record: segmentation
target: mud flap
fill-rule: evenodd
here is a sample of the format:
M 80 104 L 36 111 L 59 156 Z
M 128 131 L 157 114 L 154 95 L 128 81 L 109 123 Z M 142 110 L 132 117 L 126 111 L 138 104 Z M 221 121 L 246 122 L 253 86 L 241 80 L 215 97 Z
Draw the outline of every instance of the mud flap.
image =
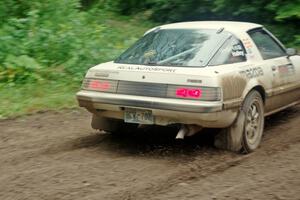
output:
M 224 129 L 217 135 L 216 134 L 215 142 L 214 142 L 216 147 L 222 149 L 231 150 L 229 151 L 239 152 L 242 148 L 242 136 L 244 131 L 245 117 L 245 113 L 241 110 L 238 115 L 234 123 L 229 127 Z
M 114 120 L 102 117 L 96 116 L 98 115 L 93 114 L 92 119 L 91 125 L 93 129 L 102 130 L 109 132 L 112 132 L 117 130 L 119 126 L 120 122 L 118 120 Z

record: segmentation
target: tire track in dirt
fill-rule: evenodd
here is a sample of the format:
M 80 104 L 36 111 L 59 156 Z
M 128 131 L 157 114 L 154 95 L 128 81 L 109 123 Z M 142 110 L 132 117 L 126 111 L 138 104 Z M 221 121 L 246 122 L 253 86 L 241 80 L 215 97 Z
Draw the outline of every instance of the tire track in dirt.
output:
M 175 133 L 173 129 L 156 128 L 127 135 L 100 135 L 90 128 L 90 116 L 87 112 L 80 110 L 66 110 L 59 112 L 47 112 L 10 120 L 0 121 L 0 199 L 115 199 L 200 199 L 211 199 L 214 195 L 221 198 L 237 191 L 247 192 L 245 185 L 250 184 L 254 189 L 259 190 L 255 185 L 261 177 L 267 180 L 264 184 L 270 183 L 270 176 L 274 176 L 290 187 L 289 179 L 293 179 L 294 185 L 289 188 L 292 195 L 298 183 L 291 176 L 291 172 L 298 167 L 299 153 L 300 106 L 299 106 L 272 116 L 266 122 L 266 133 L 261 148 L 253 154 L 247 155 L 240 155 L 215 149 L 212 145 L 212 130 L 180 142 L 174 140 Z M 223 177 L 230 180 L 228 173 L 232 173 L 232 176 L 241 175 L 240 171 L 251 174 L 252 169 L 269 167 L 274 170 L 278 170 L 280 174 L 272 173 L 265 169 L 265 176 L 254 175 L 257 179 L 247 182 L 245 178 L 237 185 L 230 184 L 225 187 L 226 180 L 219 181 Z M 278 199 L 285 191 L 275 187 L 284 187 L 273 182 L 275 189 L 279 191 Z M 216 190 L 202 191 L 215 184 Z M 269 161 L 274 163 L 278 168 L 270 166 Z M 281 168 L 285 163 L 290 163 L 285 169 Z M 295 177 L 299 179 L 300 175 L 294 172 Z M 279 174 L 283 176 L 280 180 Z M 202 189 L 201 193 L 196 191 Z
M 212 174 L 221 174 L 225 171 L 233 167 L 238 167 L 249 160 L 254 160 L 258 157 L 263 157 L 276 154 L 288 150 L 291 146 L 300 144 L 299 128 L 300 118 L 299 107 L 296 108 L 292 108 L 269 117 L 266 120 L 265 134 L 261 148 L 256 152 L 246 155 L 240 155 L 219 151 L 219 154 L 211 162 L 207 163 L 203 166 L 203 160 L 209 160 L 210 157 L 207 157 L 200 155 L 193 161 L 182 167 L 175 173 L 166 179 L 159 180 L 156 185 L 152 185 L 151 187 L 146 187 L 138 191 L 132 192 L 132 191 L 117 195 L 114 199 L 118 199 L 125 197 L 124 199 L 152 199 L 154 195 L 152 194 L 161 194 L 175 187 L 175 188 L 181 185 L 186 186 L 190 183 L 204 179 Z M 280 129 L 284 132 L 288 129 L 293 129 L 285 134 L 280 134 Z M 300 157 L 298 165 L 300 169 Z M 281 135 L 274 135 L 278 133 Z M 233 190 L 234 188 L 229 189 Z

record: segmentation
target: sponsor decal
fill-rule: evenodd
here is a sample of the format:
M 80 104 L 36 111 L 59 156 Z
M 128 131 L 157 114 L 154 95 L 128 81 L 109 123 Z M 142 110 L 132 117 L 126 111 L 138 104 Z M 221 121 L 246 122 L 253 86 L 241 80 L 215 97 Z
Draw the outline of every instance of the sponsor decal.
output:
M 107 73 L 99 73 L 97 72 L 96 71 L 95 76 L 100 77 L 109 77 L 109 74 Z
M 244 38 L 243 37 L 242 42 L 247 52 L 249 58 L 253 58 L 253 45 L 249 38 Z
M 115 71 L 101 70 L 102 71 L 98 71 L 94 73 L 94 76 L 99 77 L 109 77 L 111 73 L 112 74 L 117 74 L 120 72 Z
M 240 74 L 248 78 L 249 79 L 262 76 L 264 75 L 263 69 L 260 67 L 255 67 L 251 68 L 239 71 Z
M 156 72 L 167 72 L 172 73 L 176 72 L 176 69 L 173 69 L 165 67 L 157 67 L 141 66 L 118 66 L 117 69 L 120 70 L 124 70 L 139 71 Z
M 289 65 L 282 65 L 278 66 L 278 70 L 280 77 L 284 77 L 291 76 L 295 74 L 295 67 L 291 64 L 287 64 Z
M 198 79 L 187 79 L 187 82 L 192 83 L 202 83 L 202 80 Z
M 232 56 L 236 57 L 240 56 L 244 56 L 245 54 L 243 48 L 240 44 L 236 44 L 238 45 L 234 45 L 232 51 Z
M 249 38 L 244 38 L 243 40 L 242 38 L 242 43 L 243 43 L 246 49 L 251 49 L 253 46 Z

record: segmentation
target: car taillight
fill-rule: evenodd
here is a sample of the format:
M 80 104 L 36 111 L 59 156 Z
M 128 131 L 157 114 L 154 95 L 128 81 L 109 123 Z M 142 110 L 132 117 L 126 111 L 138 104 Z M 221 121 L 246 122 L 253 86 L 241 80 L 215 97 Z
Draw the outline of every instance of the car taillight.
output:
M 200 87 L 189 86 L 185 86 L 169 85 L 167 91 L 167 97 L 172 98 L 176 98 L 189 99 L 207 101 L 217 101 L 221 100 L 221 89 L 217 87 L 204 87 L 200 86 Z
M 111 86 L 109 82 L 96 80 L 91 80 L 88 87 L 92 89 L 101 90 L 109 90 L 109 89 Z
M 118 81 L 114 80 L 95 79 L 94 79 L 84 79 L 82 86 L 83 89 L 90 90 L 98 91 L 103 92 L 108 92 L 115 93 L 117 89 L 117 87 Z
M 176 90 L 176 96 L 180 98 L 180 97 L 185 98 L 200 98 L 201 94 L 201 89 L 197 89 L 183 88 L 179 88 L 177 89 Z

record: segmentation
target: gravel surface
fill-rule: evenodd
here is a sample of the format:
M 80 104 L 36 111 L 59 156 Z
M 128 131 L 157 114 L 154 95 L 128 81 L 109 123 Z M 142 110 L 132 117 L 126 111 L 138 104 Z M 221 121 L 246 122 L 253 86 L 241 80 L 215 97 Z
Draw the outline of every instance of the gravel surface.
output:
M 200 134 L 181 141 L 174 140 L 176 129 L 172 128 L 154 127 L 134 133 L 113 135 L 101 134 L 90 128 L 90 114 L 83 110 L 65 110 L 58 112 L 46 112 L 9 120 L 0 121 L 0 200 L 68 199 L 73 200 L 128 199 L 204 199 L 300 199 L 300 105 L 274 115 L 266 119 L 265 133 L 261 147 L 253 153 L 248 155 L 241 155 L 220 150 L 213 147 L 213 136 L 218 130 L 205 130 Z

